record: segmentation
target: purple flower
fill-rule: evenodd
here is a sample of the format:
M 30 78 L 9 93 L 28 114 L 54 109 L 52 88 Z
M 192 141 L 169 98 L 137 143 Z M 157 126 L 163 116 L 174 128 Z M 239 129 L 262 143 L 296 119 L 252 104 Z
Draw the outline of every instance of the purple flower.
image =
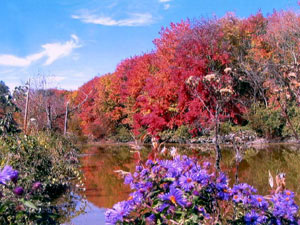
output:
M 164 203 L 157 208 L 157 209 L 160 213 L 161 212 L 166 208 L 170 206 L 170 204 L 166 203 Z
M 199 170 L 193 174 L 193 179 L 199 183 L 199 184 L 203 185 L 207 185 L 210 181 L 211 176 L 208 173 L 207 175 L 207 171 L 202 169 L 203 170 Z
M 232 187 L 233 193 L 242 193 L 246 195 L 251 195 L 252 193 L 256 193 L 257 191 L 256 189 L 249 185 L 245 183 L 240 183 L 242 184 L 234 185 L 233 189 Z
M 147 182 L 145 183 L 144 183 L 142 187 L 140 189 L 141 192 L 145 192 L 150 191 L 153 186 L 152 182 Z
M 105 218 L 107 223 L 111 224 L 115 224 L 119 222 L 123 222 L 123 219 L 124 217 L 129 215 L 132 209 L 130 205 L 127 201 L 123 201 L 114 205 L 112 209 L 107 210 L 105 213 Z
M 124 183 L 127 184 L 131 184 L 133 182 L 133 178 L 131 174 L 129 174 L 125 176 L 125 178 Z
M 151 167 L 155 164 L 154 163 L 153 161 L 149 159 L 150 160 L 147 160 L 146 165 L 147 167 Z
M 0 184 L 6 185 L 7 182 L 13 179 L 16 181 L 18 177 L 18 171 L 14 170 L 11 166 L 6 165 L 2 170 L 2 172 L 0 169 Z
M 268 203 L 264 198 L 263 196 L 259 195 L 252 195 L 251 198 L 250 203 L 252 206 L 266 210 L 267 209 L 269 204 Z
M 251 212 L 246 214 L 244 218 L 244 219 L 246 223 L 246 225 L 254 225 L 261 224 L 265 223 L 266 219 L 267 218 L 263 215 L 260 215 L 253 210 Z
M 222 184 L 227 185 L 228 183 L 228 179 L 226 175 L 225 175 L 222 171 L 217 179 L 217 183 L 220 184 Z
M 211 163 L 206 161 L 206 162 L 203 163 L 203 168 L 205 169 L 209 169 L 211 165 Z
M 218 191 L 217 195 L 219 199 L 228 201 L 231 198 L 232 194 L 232 193 L 231 189 L 227 186 L 221 185 L 217 185 L 217 189 Z
M 284 195 L 291 198 L 292 200 L 295 196 L 294 192 L 287 190 L 286 189 L 283 193 Z
M 183 207 L 186 205 L 186 201 L 183 195 L 183 192 L 180 190 L 175 188 L 171 188 L 169 193 L 167 193 L 161 196 L 161 199 L 166 201 L 170 202 L 175 205 L 179 205 Z
M 186 191 L 190 191 L 194 186 L 194 181 L 191 174 L 187 173 L 183 175 L 179 178 L 179 183 L 184 190 Z
M 236 203 L 245 203 L 245 201 L 244 197 L 241 193 L 237 193 L 239 194 L 236 194 L 232 196 L 232 200 Z
M 160 165 L 166 169 L 172 168 L 173 166 L 173 161 L 169 160 L 162 160 L 158 163 L 160 163 Z
M 233 189 L 232 187 L 233 200 L 234 202 L 239 203 L 243 203 L 244 205 L 249 204 L 251 204 L 251 199 L 252 193 L 256 193 L 256 189 L 255 189 L 251 186 L 245 183 L 240 183 L 242 184 L 234 185 Z M 254 203 L 253 200 L 252 203 Z
M 199 213 L 203 215 L 205 218 L 205 219 L 209 220 L 207 219 L 211 219 L 211 217 L 207 212 L 206 214 L 206 210 L 202 207 L 198 207 L 197 209 Z
M 147 224 L 151 225 L 155 225 L 156 223 L 155 224 L 156 220 L 155 222 L 156 218 L 154 214 L 152 214 L 146 218 L 146 220 Z
M 142 166 L 138 165 L 137 167 L 136 165 L 136 170 L 137 172 L 141 172 L 143 168 Z
M 283 218 L 293 222 L 295 221 L 295 215 L 297 214 L 298 210 L 298 206 L 295 204 L 293 196 L 293 193 L 289 191 L 286 191 L 282 193 L 275 194 L 271 200 L 272 200 L 274 206 L 273 207 L 273 214 L 279 221 Z
M 122 224 L 141 219 L 148 224 L 154 224 L 159 221 L 163 223 L 168 223 L 167 219 L 158 215 L 161 213 L 167 214 L 171 217 L 182 212 L 188 217 L 190 212 L 201 214 L 200 220 L 204 219 L 207 222 L 213 222 L 210 214 L 214 209 L 214 205 L 210 203 L 217 200 L 231 201 L 229 203 L 238 203 L 243 210 L 243 217 L 239 217 L 239 222 L 246 224 L 262 224 L 269 222 L 276 224 L 286 223 L 291 224 L 296 223 L 296 216 L 298 211 L 298 207 L 294 200 L 295 194 L 287 190 L 277 194 L 271 199 L 272 203 L 260 195 L 256 195 L 256 189 L 245 183 L 239 184 L 230 189 L 228 177 L 223 173 L 216 175 L 218 173 L 210 173 L 206 170 L 210 165 L 207 163 L 200 165 L 197 161 L 186 156 L 181 156 L 177 155 L 171 160 L 159 160 L 154 162 L 149 159 L 145 166 L 139 165 L 134 173 L 125 177 L 125 183 L 130 185 L 135 192 L 131 193 L 128 200 L 116 204 L 112 209 L 108 209 L 105 214 L 107 223 L 112 224 Z M 156 207 L 153 212 L 150 207 Z M 150 213 L 155 212 L 155 215 Z
M 130 204 L 135 205 L 140 204 L 144 198 L 143 194 L 138 191 L 131 193 L 129 198 L 128 201 Z
M 36 190 L 40 188 L 41 188 L 41 183 L 39 182 L 35 182 L 32 187 L 32 190 Z
M 16 187 L 16 189 L 15 187 L 13 191 L 15 195 L 19 196 L 23 195 L 24 191 L 25 190 L 21 187 Z
M 149 174 L 149 170 L 147 169 L 143 169 L 140 174 L 142 177 L 145 177 Z
M 154 166 L 152 168 L 152 172 L 154 175 L 155 177 L 155 174 L 159 173 L 161 169 L 161 166 L 159 165 Z
M 192 207 L 193 203 L 191 202 L 187 202 L 186 205 L 187 209 L 188 208 Z
M 230 199 L 232 195 L 232 191 L 228 186 L 228 179 L 224 173 L 220 173 L 219 177 L 217 179 L 216 188 L 218 192 L 217 194 L 220 199 L 224 200 L 228 200 Z
M 198 191 L 196 190 L 194 190 L 193 193 L 194 196 L 199 196 L 200 195 Z
M 10 176 L 11 182 L 12 180 L 15 184 L 16 183 L 18 179 L 19 173 L 17 170 L 13 170 Z

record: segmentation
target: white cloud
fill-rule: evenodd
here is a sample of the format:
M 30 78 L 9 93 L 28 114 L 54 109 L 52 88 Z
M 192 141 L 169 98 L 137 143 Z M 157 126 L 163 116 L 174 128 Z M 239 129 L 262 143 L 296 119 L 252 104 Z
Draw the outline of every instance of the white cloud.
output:
M 74 19 L 78 19 L 85 23 L 89 23 L 102 25 L 107 26 L 141 26 L 148 25 L 152 23 L 153 23 L 153 18 L 151 14 L 149 13 L 138 13 L 130 14 L 129 18 L 124 19 L 116 20 L 110 17 L 98 16 L 93 14 L 85 13 L 87 14 L 77 15 L 72 15 L 73 20 Z
M 62 44 L 63 43 L 49 43 L 41 46 L 46 50 L 43 51 L 46 56 L 48 57 L 44 65 L 49 65 L 51 64 L 58 59 L 62 57 L 64 57 L 70 55 L 73 49 L 76 48 L 80 47 L 80 45 L 78 45 L 79 40 L 77 36 L 75 35 L 71 35 L 71 40 L 68 41 Z
M 79 42 L 79 40 L 77 36 L 73 34 L 70 40 L 64 43 L 48 43 L 41 46 L 44 50 L 38 53 L 32 54 L 22 58 L 14 55 L 0 54 L 0 65 L 7 66 L 20 67 L 24 67 L 28 66 L 37 61 L 45 57 L 47 57 L 46 61 L 43 65 L 49 65 L 51 64 L 58 59 L 62 57 L 64 57 L 70 55 L 73 49 L 80 47 Z
M 66 79 L 66 77 L 62 76 L 52 76 L 48 77 L 48 80 L 46 81 L 55 82 L 60 82 Z
M 159 0 L 160 3 L 163 3 L 164 9 L 167 10 L 169 9 L 171 5 L 167 2 L 171 2 L 173 0 Z
M 170 8 L 170 4 L 164 4 L 164 9 L 167 10 Z

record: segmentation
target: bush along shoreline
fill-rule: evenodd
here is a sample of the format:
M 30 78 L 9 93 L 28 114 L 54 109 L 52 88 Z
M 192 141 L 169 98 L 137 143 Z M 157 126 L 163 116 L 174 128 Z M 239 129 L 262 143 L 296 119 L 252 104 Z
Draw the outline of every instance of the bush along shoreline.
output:
M 295 202 L 295 195 L 292 191 L 285 189 L 285 174 L 280 174 L 276 177 L 277 189 L 271 191 L 270 195 L 266 196 L 259 195 L 255 188 L 245 183 L 238 183 L 238 179 L 233 186 L 229 186 L 229 179 L 223 172 L 217 171 L 210 163 L 185 156 L 173 154 L 173 158 L 169 160 L 163 160 L 157 159 L 138 164 L 133 174 L 128 173 L 125 177 L 125 184 L 129 184 L 133 191 L 129 196 L 128 200 L 120 202 L 114 205 L 112 209 L 107 209 L 105 215 L 107 224 L 145 224 L 149 225 L 153 224 L 246 224 L 299 224 L 298 207 Z M 268 181 L 273 185 L 273 178 Z
M 59 219 L 64 216 L 65 212 L 61 211 L 58 205 L 53 202 L 64 194 L 71 193 L 71 189 L 77 184 L 82 183 L 82 179 L 77 156 L 78 150 L 65 138 L 49 132 L 41 132 L 35 136 L 28 136 L 21 134 L 0 136 L 0 224 L 59 224 Z

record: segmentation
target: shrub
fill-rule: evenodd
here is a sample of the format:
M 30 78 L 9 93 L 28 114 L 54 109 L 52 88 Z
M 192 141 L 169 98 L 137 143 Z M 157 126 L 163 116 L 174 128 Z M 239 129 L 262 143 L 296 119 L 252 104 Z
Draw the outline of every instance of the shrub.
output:
M 299 136 L 300 132 L 300 122 L 299 124 L 300 118 L 300 110 L 299 106 L 295 105 L 293 105 L 288 108 L 288 115 L 293 126 L 295 130 L 298 134 Z M 289 124 L 287 122 L 283 129 L 283 136 L 287 136 L 289 137 L 294 136 L 294 133 L 293 133 L 291 128 Z
M 57 216 L 54 212 L 53 208 L 50 207 L 50 205 L 46 205 L 44 201 L 44 197 L 42 191 L 43 187 L 41 182 L 32 182 L 32 186 L 28 189 L 24 189 L 20 184 L 19 179 L 19 172 L 7 165 L 1 170 L 0 168 L 0 216 L 0 223 L 3 224 L 57 224 L 56 221 Z
M 19 178 L 16 184 L 12 182 L 8 185 L 0 187 L 0 191 L 5 195 L 1 200 L 0 219 L 0 224 L 44 224 L 41 222 L 45 219 L 45 224 L 51 220 L 53 224 L 58 215 L 56 215 L 57 208 L 50 203 L 54 200 L 59 197 L 71 187 L 75 180 L 80 179 L 79 166 L 77 156 L 77 149 L 70 144 L 67 139 L 57 135 L 49 133 L 41 133 L 37 136 L 4 136 L 0 137 L 0 165 L 8 164 L 19 172 Z M 38 183 L 42 184 L 37 195 L 32 196 L 33 185 Z M 11 191 L 17 187 L 22 187 L 24 194 L 17 196 Z M 28 206 L 26 202 L 29 198 L 33 203 Z
M 222 135 L 226 135 L 232 132 L 233 130 L 231 122 L 227 121 L 228 122 L 224 122 L 220 124 L 220 134 Z
M 249 121 L 249 125 L 253 130 L 257 132 L 258 135 L 268 138 L 271 138 L 282 137 L 282 132 L 286 122 L 284 118 L 282 117 L 280 108 L 276 108 L 272 107 L 267 108 L 263 106 L 257 105 L 253 105 L 248 116 Z
M 190 128 L 184 124 L 176 129 L 171 130 L 171 129 L 164 130 L 164 131 L 159 133 L 160 139 L 163 141 L 177 143 L 184 143 L 191 138 Z
M 129 129 L 123 126 L 116 128 L 116 132 L 114 136 L 113 137 L 114 140 L 118 142 L 128 142 L 133 140 L 133 138 L 130 133 Z
M 175 132 L 175 137 L 184 141 L 190 139 L 191 137 L 190 128 L 188 126 L 184 125 L 183 125 L 179 127 L 178 128 Z

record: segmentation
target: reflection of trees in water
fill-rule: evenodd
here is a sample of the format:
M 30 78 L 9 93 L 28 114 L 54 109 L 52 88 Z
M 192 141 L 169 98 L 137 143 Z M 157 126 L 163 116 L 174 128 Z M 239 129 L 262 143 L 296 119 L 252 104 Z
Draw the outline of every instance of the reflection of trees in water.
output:
M 56 202 L 55 202 L 58 206 L 58 212 L 61 216 L 59 222 L 61 223 L 68 224 L 74 218 L 86 212 L 87 203 L 85 198 L 75 193 L 71 192 L 67 192 Z
M 135 168 L 135 160 L 128 146 L 121 146 L 111 145 L 113 146 L 91 147 L 86 149 L 85 153 L 94 153 L 89 155 L 84 156 L 81 161 L 83 166 L 83 170 L 86 178 L 85 184 L 87 189 L 85 193 L 88 200 L 98 207 L 106 208 L 110 208 L 117 202 L 127 199 L 130 191 L 129 187 L 123 184 L 123 179 L 113 172 L 115 170 L 121 170 L 133 172 Z M 298 147 L 294 145 L 270 145 L 263 149 L 258 150 L 253 148 L 243 151 L 243 159 L 239 166 L 239 178 L 240 182 L 246 182 L 254 186 L 262 194 L 269 194 L 270 188 L 268 182 L 268 171 L 275 175 L 279 172 L 286 172 L 287 189 L 300 193 L 300 187 L 299 187 L 300 176 L 297 171 L 300 171 L 300 156 L 297 152 Z M 190 149 L 190 146 L 184 145 L 180 145 L 178 150 L 183 154 L 195 156 L 201 160 L 211 161 L 214 164 L 214 152 L 209 150 L 207 145 L 202 152 L 201 147 Z M 231 183 L 234 183 L 235 166 L 234 151 L 227 147 L 222 150 L 223 159 L 221 165 L 223 171 L 227 173 L 231 179 Z M 150 146 L 142 151 L 142 158 L 146 158 L 150 150 Z
M 300 177 L 299 170 L 300 172 L 300 163 L 299 165 L 300 157 L 300 146 L 295 145 L 281 144 L 271 144 L 262 149 L 257 150 L 253 148 L 248 149 L 243 153 L 244 157 L 243 161 L 241 162 L 239 171 L 240 177 L 240 182 L 245 182 L 250 184 L 254 186 L 258 191 L 260 193 L 265 195 L 270 194 L 270 188 L 268 180 L 268 171 L 270 170 L 271 174 L 274 176 L 279 173 L 282 172 L 286 173 L 286 180 L 287 188 L 295 192 L 300 194 L 300 189 L 299 185 Z M 226 160 L 224 156 L 223 165 L 229 169 L 229 173 L 228 173 L 233 180 L 233 172 L 230 168 L 234 166 L 234 162 L 228 157 Z
M 132 159 L 132 155 L 130 152 L 128 147 L 120 146 L 117 147 L 113 146 L 108 146 L 104 148 L 102 147 L 97 148 L 97 153 L 95 154 L 83 157 L 81 161 L 83 166 L 83 170 L 85 175 L 86 193 L 87 199 L 95 205 L 99 207 L 108 208 L 112 207 L 116 202 L 121 201 L 127 199 L 130 189 L 128 186 L 123 185 L 123 179 L 119 177 L 114 171 L 115 170 L 134 171 L 135 167 L 135 164 Z M 86 151 L 90 152 L 90 148 Z M 93 148 L 92 151 L 96 151 Z

